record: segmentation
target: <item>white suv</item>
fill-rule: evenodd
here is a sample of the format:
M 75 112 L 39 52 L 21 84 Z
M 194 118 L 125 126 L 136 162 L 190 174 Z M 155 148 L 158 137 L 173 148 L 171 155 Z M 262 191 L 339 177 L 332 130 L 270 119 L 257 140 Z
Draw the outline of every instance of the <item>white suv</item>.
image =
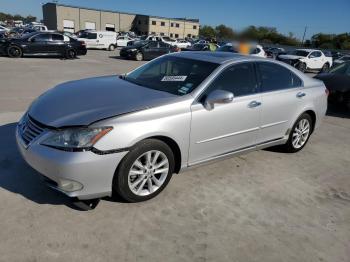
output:
M 329 57 L 325 56 L 323 52 L 321 50 L 305 49 L 296 49 L 290 54 L 284 55 L 280 55 L 278 56 L 278 60 L 285 62 L 295 67 L 301 71 L 304 72 L 308 70 L 315 70 L 324 72 L 328 70 L 332 65 L 333 62 L 331 57 Z

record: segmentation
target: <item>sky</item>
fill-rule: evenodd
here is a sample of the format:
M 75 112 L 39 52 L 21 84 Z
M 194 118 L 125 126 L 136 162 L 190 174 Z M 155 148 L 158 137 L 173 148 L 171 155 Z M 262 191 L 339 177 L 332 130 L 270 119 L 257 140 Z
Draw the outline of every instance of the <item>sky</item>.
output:
M 350 0 L 266 0 L 215 0 L 146 0 L 58 0 L 59 3 L 100 9 L 115 10 L 134 13 L 160 16 L 171 17 L 199 18 L 201 25 L 210 25 L 215 26 L 221 24 L 227 25 L 238 31 L 250 25 L 276 27 L 279 32 L 284 33 L 293 32 L 298 38 L 302 38 L 305 26 L 307 26 L 307 31 L 306 38 L 310 38 L 313 34 L 321 32 L 328 33 L 337 33 L 350 32 Z M 25 16 L 30 14 L 42 19 L 42 12 L 41 5 L 49 1 L 41 0 L 0 0 L 0 12 L 15 14 L 19 14 Z

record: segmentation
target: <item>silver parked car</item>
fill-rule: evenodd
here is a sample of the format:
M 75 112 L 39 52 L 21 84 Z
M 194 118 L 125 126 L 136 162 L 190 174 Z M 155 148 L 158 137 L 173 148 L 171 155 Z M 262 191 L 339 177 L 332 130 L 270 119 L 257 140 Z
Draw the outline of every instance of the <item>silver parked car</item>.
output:
M 321 81 L 310 78 L 292 67 L 280 62 L 256 57 L 220 52 L 181 52 L 163 56 L 148 63 L 123 76 L 100 77 L 64 83 L 46 92 L 34 101 L 17 126 L 16 135 L 20 151 L 26 161 L 49 180 L 51 186 L 71 197 L 76 197 L 83 200 L 109 196 L 114 192 L 131 202 L 147 200 L 159 194 L 167 185 L 173 174 L 192 166 L 212 160 L 281 144 L 287 152 L 297 152 L 304 147 L 314 129 L 318 127 L 325 114 L 327 105 L 327 90 Z

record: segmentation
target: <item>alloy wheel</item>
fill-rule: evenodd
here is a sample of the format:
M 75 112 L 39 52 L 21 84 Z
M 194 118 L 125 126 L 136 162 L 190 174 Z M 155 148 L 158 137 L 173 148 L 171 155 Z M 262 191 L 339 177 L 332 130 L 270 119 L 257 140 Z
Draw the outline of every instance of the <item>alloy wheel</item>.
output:
M 169 161 L 167 157 L 163 152 L 156 150 L 152 150 L 147 152 L 146 152 L 136 159 L 132 165 L 129 171 L 128 178 L 128 184 L 129 188 L 135 195 L 142 196 L 146 196 L 151 194 L 155 192 L 162 186 L 166 179 L 168 175 L 169 171 Z
M 309 136 L 310 132 L 310 122 L 306 119 L 304 118 L 300 120 L 293 131 L 292 140 L 292 144 L 294 148 L 298 149 L 304 146 Z

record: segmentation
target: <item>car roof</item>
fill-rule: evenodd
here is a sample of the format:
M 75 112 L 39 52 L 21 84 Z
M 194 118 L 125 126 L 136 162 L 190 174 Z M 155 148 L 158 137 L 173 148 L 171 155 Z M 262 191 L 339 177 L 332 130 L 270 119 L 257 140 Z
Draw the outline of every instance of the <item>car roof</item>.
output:
M 179 57 L 198 60 L 215 63 L 222 64 L 229 62 L 235 61 L 246 60 L 266 60 L 265 58 L 261 58 L 252 56 L 228 52 L 220 52 L 200 51 L 186 51 L 182 52 L 172 53 L 172 55 Z
M 297 50 L 309 52 L 317 51 L 321 51 L 322 50 L 314 49 L 295 49 Z

